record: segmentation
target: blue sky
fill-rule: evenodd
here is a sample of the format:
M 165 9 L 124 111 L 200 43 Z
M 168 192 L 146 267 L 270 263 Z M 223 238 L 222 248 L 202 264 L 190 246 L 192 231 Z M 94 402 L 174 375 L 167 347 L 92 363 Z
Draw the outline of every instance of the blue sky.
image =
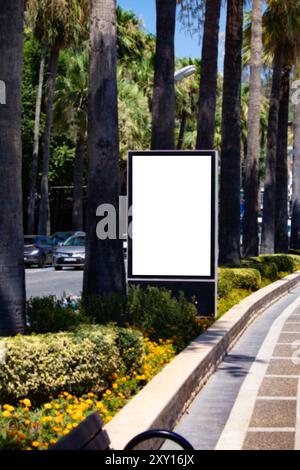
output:
M 134 11 L 143 21 L 145 29 L 151 33 L 155 33 L 156 25 L 156 13 L 155 0 L 117 0 L 118 4 L 125 9 Z M 190 34 L 185 33 L 182 29 L 182 25 L 177 20 L 175 43 L 175 52 L 177 57 L 194 57 L 201 58 L 201 47 L 199 43 L 199 36 L 195 36 L 191 38 Z M 220 30 L 221 30 L 220 38 L 219 71 L 222 71 L 223 67 L 224 47 L 224 36 L 226 17 L 224 7 L 222 11 Z

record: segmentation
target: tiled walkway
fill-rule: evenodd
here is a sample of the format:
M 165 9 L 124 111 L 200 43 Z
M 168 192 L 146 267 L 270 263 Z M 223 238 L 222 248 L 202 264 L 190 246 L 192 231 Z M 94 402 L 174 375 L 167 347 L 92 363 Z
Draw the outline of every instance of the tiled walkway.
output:
M 196 449 L 235 449 L 260 450 L 264 449 L 289 450 L 300 449 L 300 288 L 297 288 L 271 307 L 251 325 L 194 401 L 175 430 L 190 440 Z

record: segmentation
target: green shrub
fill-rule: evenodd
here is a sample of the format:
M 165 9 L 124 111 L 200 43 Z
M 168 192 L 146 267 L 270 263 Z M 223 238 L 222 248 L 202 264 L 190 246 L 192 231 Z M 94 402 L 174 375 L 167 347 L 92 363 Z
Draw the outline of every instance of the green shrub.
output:
M 127 371 L 132 371 L 136 369 L 140 368 L 143 362 L 145 350 L 145 344 L 143 336 L 140 331 L 126 328 L 117 328 L 117 344 L 122 360 Z
M 170 290 L 162 289 L 150 286 L 143 288 L 139 286 L 134 286 L 129 289 L 128 296 L 128 303 L 129 319 L 130 325 L 133 325 L 141 330 L 153 340 L 156 341 L 160 339 L 172 339 L 177 350 L 182 349 L 190 340 L 194 338 L 204 330 L 198 316 L 196 306 L 191 302 L 187 301 L 181 292 L 178 299 L 175 298 Z
M 265 281 L 269 281 L 273 282 L 277 280 L 278 278 L 278 268 L 276 264 L 274 262 L 262 260 L 260 257 L 252 257 L 254 258 L 249 258 L 242 261 L 242 265 L 245 267 L 252 268 L 257 270 L 260 272 L 262 280 Z
M 277 264 L 276 265 L 279 273 L 280 272 L 291 273 L 294 271 L 295 265 L 294 261 L 292 256 L 289 255 L 276 254 L 272 255 L 262 255 L 258 257 L 264 262 Z
M 127 339 L 127 347 L 122 342 L 122 349 L 118 350 L 119 338 L 125 333 L 112 326 L 89 326 L 81 326 L 76 332 L 23 336 L 3 339 L 0 346 L 4 351 L 5 360 L 0 363 L 0 401 L 5 402 L 15 402 L 19 399 L 29 396 L 32 401 L 37 404 L 56 396 L 63 391 L 78 395 L 103 389 L 109 385 L 109 377 L 125 365 L 131 366 L 133 362 L 133 355 L 143 353 L 142 347 L 137 336 L 137 332 L 128 332 Z M 136 362 L 143 359 L 135 357 Z
M 114 322 L 120 325 L 123 325 L 127 318 L 127 301 L 126 296 L 119 294 L 114 293 L 103 296 L 91 295 L 79 302 L 79 309 L 81 317 L 86 317 L 92 319 L 90 320 L 99 324 L 106 324 L 110 322 Z
M 245 289 L 249 290 L 254 291 L 259 289 L 261 285 L 261 276 L 259 271 L 255 269 L 249 268 L 219 268 L 218 273 L 219 277 L 218 286 L 218 293 L 219 297 L 226 297 L 230 292 L 233 288 L 240 289 Z
M 65 331 L 75 327 L 79 324 L 87 321 L 78 310 L 74 310 L 71 306 L 63 306 L 61 301 L 54 296 L 48 296 L 50 297 L 36 298 L 31 298 L 27 303 L 27 318 L 30 332 L 39 333 L 43 333 Z

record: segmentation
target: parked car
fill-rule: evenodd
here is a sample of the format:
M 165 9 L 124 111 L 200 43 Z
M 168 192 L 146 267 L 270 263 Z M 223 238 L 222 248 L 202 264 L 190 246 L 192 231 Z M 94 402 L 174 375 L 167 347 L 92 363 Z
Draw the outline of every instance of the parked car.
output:
M 73 235 L 66 240 L 62 245 L 57 247 L 53 254 L 53 265 L 56 271 L 62 270 L 63 267 L 73 267 L 77 269 L 81 269 L 84 267 L 85 257 L 85 235 Z
M 55 232 L 51 237 L 52 242 L 54 246 L 62 245 L 68 238 L 74 235 L 85 235 L 85 232 L 79 231 L 61 231 L 59 232 Z
M 25 266 L 37 265 L 41 268 L 48 264 L 52 265 L 53 246 L 50 237 L 42 235 L 31 235 L 29 236 L 24 236 L 24 262 Z

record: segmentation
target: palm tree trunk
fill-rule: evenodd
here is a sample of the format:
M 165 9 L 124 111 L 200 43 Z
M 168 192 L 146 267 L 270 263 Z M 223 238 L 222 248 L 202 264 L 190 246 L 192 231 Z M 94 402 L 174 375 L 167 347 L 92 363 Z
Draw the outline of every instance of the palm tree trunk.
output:
M 259 188 L 259 182 L 260 130 L 261 94 L 261 78 L 262 56 L 263 45 L 262 44 L 262 0 L 253 0 L 252 13 L 251 46 L 251 66 L 250 81 L 249 100 L 248 123 L 247 152 L 245 156 L 244 190 L 245 204 L 245 211 L 243 223 L 243 253 L 245 257 L 250 256 L 257 256 L 259 247 L 258 228 L 259 202 L 258 204 Z
M 281 78 L 283 66 L 283 49 L 280 45 L 275 51 L 273 63 L 273 75 L 268 124 L 267 147 L 266 165 L 264 191 L 263 204 L 262 238 L 261 249 L 262 254 L 274 253 L 275 243 L 275 203 L 276 181 L 276 162 L 277 144 L 278 122 L 279 107 L 281 84 Z
M 116 27 L 116 0 L 91 0 L 91 12 L 92 24 L 90 36 L 90 66 L 88 120 L 88 143 L 89 165 L 87 207 L 86 246 L 86 260 L 84 273 L 83 296 L 107 294 L 112 292 L 125 293 L 125 272 L 121 240 L 111 239 L 100 240 L 96 233 L 97 220 L 96 211 L 100 204 L 110 204 L 114 206 L 118 215 L 118 202 L 120 191 L 119 158 L 117 85 Z
M 202 150 L 214 148 L 215 117 L 217 90 L 218 54 L 219 28 L 221 5 L 221 0 L 211 0 L 206 2 L 204 30 L 201 63 L 200 95 L 199 102 L 199 109 L 197 131 L 197 137 L 196 148 Z
M 185 133 L 187 117 L 187 113 L 184 108 L 181 113 L 181 116 L 179 133 L 177 145 L 177 150 L 181 150 L 183 146 L 184 137 Z
M 241 151 L 240 134 L 241 129 L 240 118 L 241 81 L 242 67 L 242 60 L 241 53 L 243 37 L 243 0 L 228 0 L 227 7 L 227 17 L 225 51 L 223 96 L 222 125 L 221 160 L 220 195 L 220 219 L 219 242 L 219 264 L 240 264 L 240 155 Z
M 22 215 L 22 188 L 21 184 L 22 164 L 21 117 L 21 87 L 23 60 L 23 28 L 24 6 L 23 0 L 12 0 L 8 2 L 4 0 L 0 0 L 0 63 L 1 79 L 6 83 L 6 104 L 0 104 L 0 172 L 1 176 L 0 193 L 0 329 L 1 337 L 25 332 L 25 289 L 24 266 L 24 249 Z
M 27 232 L 29 234 L 33 234 L 35 230 L 35 204 L 36 184 L 38 163 L 39 145 L 40 123 L 40 119 L 42 99 L 42 94 L 44 77 L 44 73 L 46 54 L 46 50 L 45 46 L 42 46 L 41 60 L 40 62 L 39 79 L 36 102 L 35 118 L 34 131 L 34 140 L 31 169 L 30 186 L 28 209 Z
M 83 173 L 84 163 L 85 141 L 84 133 L 79 130 L 76 146 L 74 168 L 74 175 L 73 179 L 74 183 L 73 196 L 72 221 L 72 230 L 83 230 Z
M 296 103 L 294 107 L 294 131 L 293 174 L 293 204 L 292 209 L 291 232 L 291 239 L 290 244 L 291 248 L 296 249 L 300 249 L 300 103 Z M 298 62 L 296 69 L 296 78 L 299 79 L 300 71 L 300 67 Z
M 277 152 L 276 161 L 276 188 L 275 211 L 275 253 L 288 253 L 288 152 L 288 133 L 289 111 L 290 85 L 290 67 L 285 67 L 282 79 L 278 126 Z
M 39 211 L 39 219 L 38 234 L 49 234 L 49 222 L 50 218 L 49 205 L 49 189 L 48 184 L 50 153 L 50 145 L 53 115 L 53 108 L 57 70 L 59 55 L 59 48 L 53 48 L 50 53 L 49 66 L 48 92 L 47 97 L 46 121 L 43 148 L 43 162 L 42 167 L 41 190 L 41 197 Z
M 175 87 L 174 83 L 175 63 L 174 41 L 176 17 L 176 0 L 156 0 L 157 23 L 156 24 L 156 46 L 155 65 L 154 84 L 152 104 L 152 133 L 151 148 L 155 150 L 163 150 L 174 149 L 175 145 L 174 137 L 175 121 Z

